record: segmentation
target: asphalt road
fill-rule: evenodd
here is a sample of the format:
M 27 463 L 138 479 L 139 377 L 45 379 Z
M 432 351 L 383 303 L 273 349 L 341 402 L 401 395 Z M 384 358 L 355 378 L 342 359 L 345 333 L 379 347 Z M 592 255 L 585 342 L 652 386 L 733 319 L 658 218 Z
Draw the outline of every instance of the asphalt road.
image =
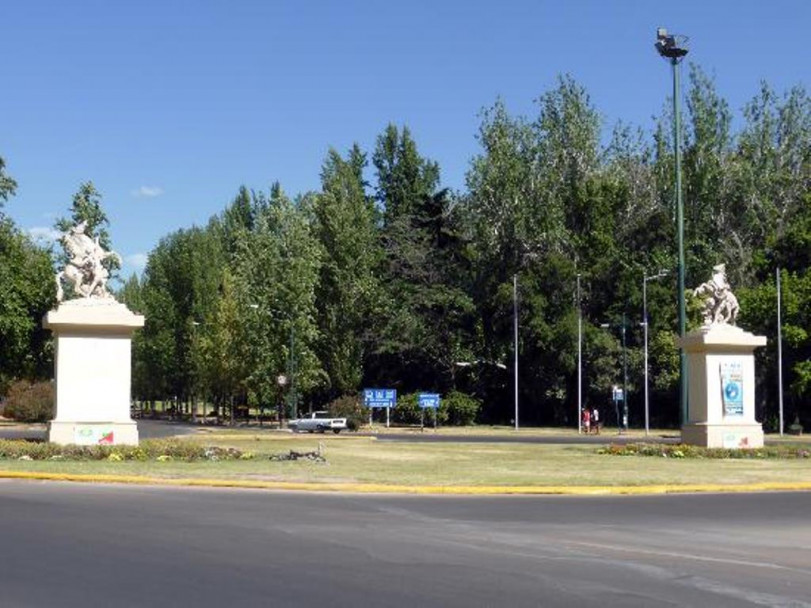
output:
M 5 608 L 100 605 L 122 607 L 353 606 L 385 607 L 462 606 L 601 606 L 701 606 L 811 606 L 811 493 L 744 495 L 691 495 L 640 497 L 450 497 L 350 495 L 92 485 L 0 480 L 0 605 Z
M 197 427 L 186 424 L 143 419 L 136 421 L 140 439 L 163 438 L 193 433 Z M 5 427 L 0 427 L 0 438 L 7 439 L 47 440 L 47 430 L 46 425 L 36 424 L 38 425 L 21 425 Z
M 652 435 L 646 438 L 638 435 L 620 435 L 608 429 L 599 435 L 546 435 L 516 434 L 448 435 L 436 434 L 429 428 L 424 432 L 381 432 L 367 431 L 349 434 L 360 436 L 373 436 L 382 441 L 406 442 L 477 443 L 521 443 L 544 444 L 591 444 L 652 442 L 659 443 L 677 443 L 680 437 L 676 431 L 669 435 Z M 202 427 L 186 423 L 144 419 L 139 419 L 137 421 L 140 439 L 161 438 L 194 433 Z M 12 427 L 0 427 L 0 438 L 12 439 L 47 440 L 47 431 L 44 425 L 21 425 Z M 255 429 L 256 432 L 266 432 L 267 429 Z
M 448 435 L 434 434 L 430 429 L 422 433 L 385 433 L 363 432 L 357 435 L 367 435 L 376 437 L 380 441 L 406 442 L 417 443 L 421 442 L 434 443 L 504 443 L 557 444 L 586 444 L 599 445 L 613 443 L 677 443 L 681 440 L 677 432 L 667 436 L 659 435 L 651 435 L 647 437 L 636 435 L 621 435 L 614 432 L 604 432 L 599 435 L 541 435 L 517 434 L 513 435 L 505 434 L 495 435 L 491 434 L 473 435 Z

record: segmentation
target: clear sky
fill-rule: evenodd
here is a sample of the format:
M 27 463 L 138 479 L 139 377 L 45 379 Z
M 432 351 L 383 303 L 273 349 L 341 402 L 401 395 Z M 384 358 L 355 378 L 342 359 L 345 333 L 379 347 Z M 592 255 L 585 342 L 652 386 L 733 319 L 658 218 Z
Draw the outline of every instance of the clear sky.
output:
M 470 159 L 478 150 L 475 138 L 481 109 L 502 96 L 512 114 L 535 115 L 534 99 L 554 85 L 557 74 L 569 73 L 587 88 L 608 129 L 619 119 L 650 129 L 671 90 L 670 70 L 653 48 L 657 25 L 690 36 L 690 58 L 716 77 L 718 87 L 736 112 L 756 93 L 763 78 L 780 92 L 797 83 L 809 87 L 811 0 L 688 0 L 664 1 L 556 0 L 409 0 L 393 1 L 180 0 L 96 1 L 0 0 L 0 153 L 20 188 L 4 209 L 21 227 L 45 235 L 57 216 L 66 215 L 79 183 L 91 179 L 102 193 L 115 249 L 125 257 L 124 275 L 141 268 L 146 255 L 164 234 L 201 223 L 224 208 L 242 184 L 264 190 L 276 179 L 290 195 L 319 187 L 320 165 L 330 145 L 343 152 L 356 140 L 368 153 L 387 122 L 410 126 L 421 153 L 439 162 L 444 185 L 461 190 Z

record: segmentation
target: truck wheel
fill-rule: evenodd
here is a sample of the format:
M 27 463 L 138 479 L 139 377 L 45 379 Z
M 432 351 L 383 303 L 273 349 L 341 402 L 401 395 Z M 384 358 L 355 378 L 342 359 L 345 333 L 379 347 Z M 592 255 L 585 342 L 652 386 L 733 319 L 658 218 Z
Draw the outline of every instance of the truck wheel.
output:
M 333 432 L 336 434 L 339 434 L 341 429 L 336 429 L 338 428 L 334 429 L 333 428 Z

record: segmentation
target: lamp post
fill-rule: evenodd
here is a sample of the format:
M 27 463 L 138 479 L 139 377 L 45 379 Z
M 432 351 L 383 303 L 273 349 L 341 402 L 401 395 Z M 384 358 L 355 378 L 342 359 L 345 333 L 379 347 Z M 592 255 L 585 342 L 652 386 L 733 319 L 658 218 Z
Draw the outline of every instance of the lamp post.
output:
M 648 329 L 649 325 L 648 321 L 646 288 L 648 281 L 660 279 L 667 275 L 667 271 L 661 270 L 655 275 L 651 276 L 647 276 L 646 271 L 643 275 L 643 318 L 642 323 L 644 330 L 644 402 L 645 424 L 645 436 L 649 435 L 649 386 L 648 338 Z
M 295 345 L 295 328 L 292 317 L 286 312 L 276 309 L 266 309 L 265 311 L 272 317 L 276 315 L 281 315 L 290 323 L 290 339 L 288 357 L 288 370 L 287 370 L 290 388 L 288 395 L 288 403 L 290 406 L 293 419 L 298 418 L 297 397 L 295 378 L 297 370 L 296 368 Z M 250 307 L 256 310 L 260 309 L 259 304 L 250 304 Z
M 578 365 L 577 388 L 578 399 L 577 404 L 577 414 L 578 434 L 582 433 L 582 309 L 580 285 L 581 274 L 577 273 L 577 295 L 578 317 Z
M 779 433 L 781 437 L 784 433 L 783 384 L 782 371 L 782 333 L 781 310 L 781 280 L 780 269 L 779 266 L 776 270 L 777 313 L 778 359 L 778 388 L 779 410 Z
M 519 431 L 519 406 L 518 383 L 518 311 L 517 288 L 517 274 L 514 274 L 513 278 L 514 320 L 514 396 L 515 402 L 514 425 L 514 430 Z
M 623 378 L 623 414 L 621 424 L 618 420 L 618 428 L 628 431 L 628 384 L 627 361 L 626 335 L 627 323 L 626 314 L 623 312 L 622 321 L 620 327 L 622 350 Z M 601 328 L 607 329 L 613 326 L 608 323 L 602 323 Z
M 672 67 L 673 79 L 674 141 L 675 171 L 675 189 L 677 213 L 678 253 L 678 292 L 679 314 L 679 334 L 682 339 L 686 331 L 685 275 L 684 240 L 684 225 L 682 191 L 680 135 L 679 72 L 679 64 L 684 57 L 688 53 L 686 36 L 668 34 L 666 29 L 659 27 L 657 31 L 656 49 L 662 57 L 669 61 Z M 680 412 L 682 425 L 686 422 L 688 417 L 688 405 L 686 360 L 684 350 L 680 347 Z

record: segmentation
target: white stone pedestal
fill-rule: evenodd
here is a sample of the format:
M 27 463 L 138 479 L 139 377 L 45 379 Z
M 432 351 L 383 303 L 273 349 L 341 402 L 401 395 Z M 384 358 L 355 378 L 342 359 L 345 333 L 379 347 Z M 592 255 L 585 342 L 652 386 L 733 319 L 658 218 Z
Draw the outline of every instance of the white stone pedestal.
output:
M 138 444 L 138 428 L 130 415 L 131 373 L 131 340 L 133 332 L 144 325 L 144 317 L 133 313 L 124 305 L 111 298 L 83 298 L 64 302 L 55 310 L 48 312 L 43 321 L 43 327 L 53 330 L 55 342 L 56 395 L 56 416 L 49 424 L 49 441 L 61 444 Z
M 682 428 L 682 442 L 689 444 L 715 448 L 754 448 L 763 446 L 763 428 L 755 419 L 755 377 L 754 348 L 766 345 L 766 337 L 754 335 L 734 326 L 723 324 L 714 324 L 686 334 L 680 343 L 685 352 L 687 361 L 689 414 L 688 421 Z

